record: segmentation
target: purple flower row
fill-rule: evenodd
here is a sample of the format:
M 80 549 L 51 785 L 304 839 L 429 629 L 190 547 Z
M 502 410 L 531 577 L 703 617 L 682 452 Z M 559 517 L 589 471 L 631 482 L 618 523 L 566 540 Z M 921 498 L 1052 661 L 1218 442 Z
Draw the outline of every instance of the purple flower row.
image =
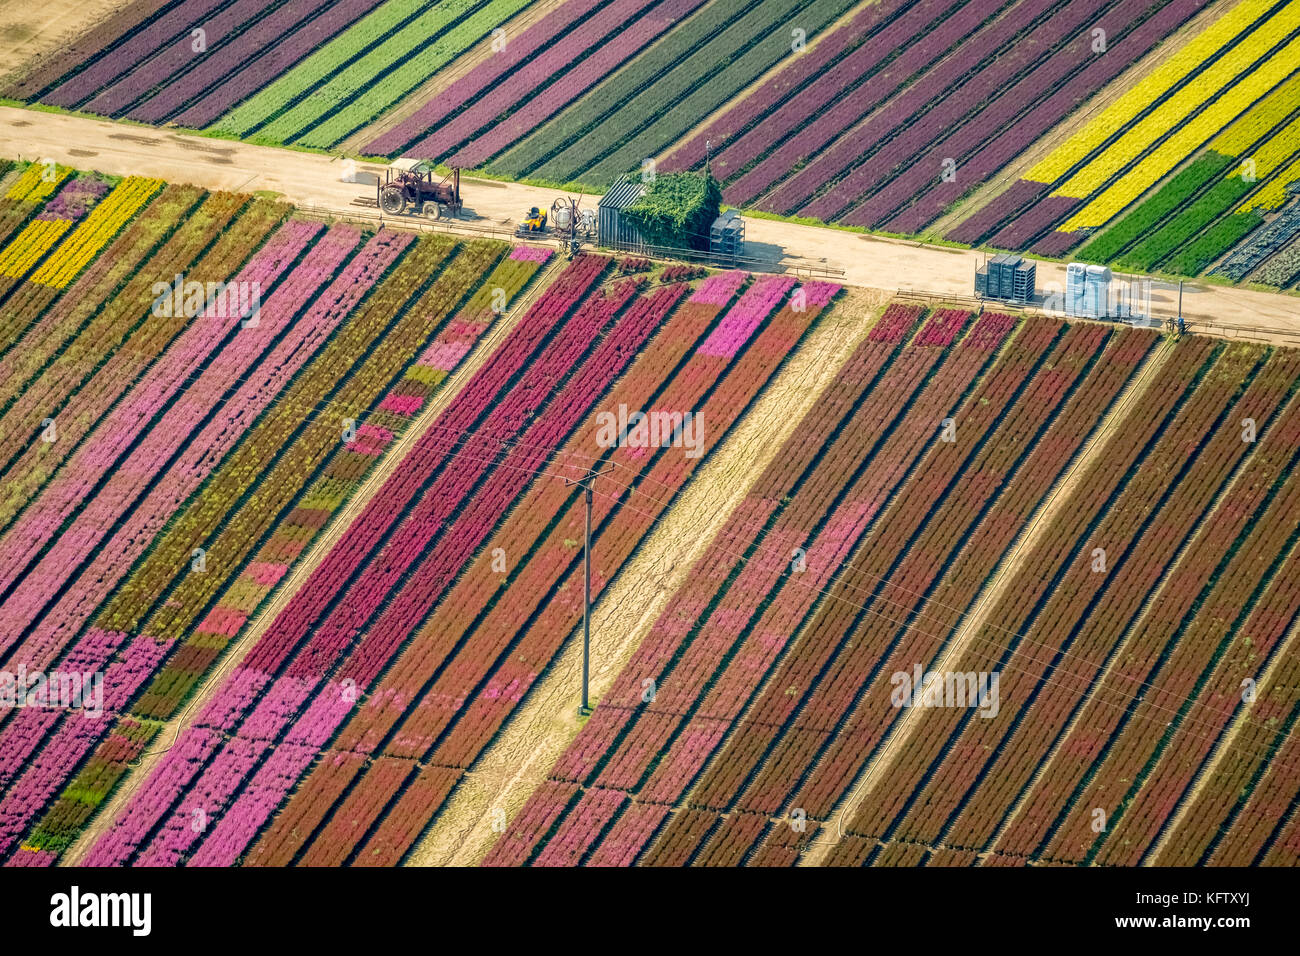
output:
M 72 71 L 95 58 L 103 55 L 122 38 L 138 32 L 143 24 L 161 10 L 172 4 L 173 0 L 136 0 L 128 4 L 121 4 L 116 12 L 105 16 L 89 29 L 76 35 L 70 42 L 59 44 L 60 56 L 46 56 L 24 73 L 17 74 L 13 82 L 4 89 L 4 96 L 22 100 L 30 99 L 68 75 Z
M 949 230 L 946 237 L 951 240 L 971 244 L 977 244 L 1014 213 L 1046 194 L 1051 189 L 1047 185 L 1029 180 L 1018 179 L 1015 183 L 953 229 Z
M 595 867 L 626 867 L 631 865 L 644 847 L 658 830 L 670 810 L 669 806 L 641 803 L 635 803 L 628 808 L 614 825 L 589 858 L 587 865 Z
M 644 46 L 658 38 L 685 16 L 701 5 L 704 0 L 664 0 L 659 7 L 637 20 L 611 40 L 600 45 L 581 62 L 581 67 L 564 73 L 546 89 L 528 96 L 522 107 L 505 119 L 495 124 L 456 153 L 450 161 L 454 166 L 473 167 L 480 165 L 538 127 L 625 62 Z M 426 138 L 407 150 L 415 155 L 426 155 L 430 148 Z M 516 87 L 516 94 L 521 98 L 532 91 L 519 91 Z
M 605 45 L 612 46 L 626 58 L 637 47 L 628 45 L 631 38 L 652 29 L 657 36 L 659 21 L 647 17 L 646 26 L 641 26 L 637 18 L 658 0 L 616 0 L 598 11 L 557 43 L 529 48 L 543 50 L 542 55 L 530 58 L 504 81 L 497 84 L 471 106 L 445 124 L 430 123 L 424 129 L 430 131 L 418 142 L 419 155 L 443 156 L 484 130 L 494 132 L 501 124 L 500 117 L 523 102 L 529 101 L 532 93 L 542 88 L 554 76 L 567 81 L 566 68 L 576 60 Z M 588 61 L 583 61 L 573 72 L 582 74 L 588 86 L 600 79 L 602 74 L 588 71 Z M 560 12 L 587 2 L 581 0 L 575 4 L 566 4 Z M 516 42 L 521 46 L 530 41 L 525 37 Z
M 97 175 L 75 177 L 67 182 L 51 200 L 47 202 L 35 218 L 42 221 L 61 220 L 79 220 L 109 192 L 109 184 Z
M 972 314 L 966 310 L 952 309 L 941 309 L 934 312 L 914 341 L 914 345 L 921 347 L 946 347 L 953 342 Z
M 954 182 L 942 184 L 954 199 L 983 177 L 965 161 L 967 154 L 984 142 L 984 138 L 1014 127 L 1017 114 L 1052 90 L 1065 76 L 1077 71 L 1092 58 L 1091 39 L 1082 29 L 1109 0 L 1081 0 L 1052 17 L 1049 24 L 1035 30 L 965 83 L 958 95 L 951 96 L 894 139 L 867 168 L 860 168 L 843 181 L 846 188 L 868 198 L 841 219 L 854 225 L 874 225 L 935 181 L 940 181 L 941 163 L 948 158 L 957 163 Z M 1058 48 L 1060 40 L 1073 36 L 1074 43 Z M 1016 76 L 1027 70 L 1027 74 L 1016 81 Z
M 487 59 L 419 107 L 410 117 L 388 132 L 366 145 L 365 152 L 374 155 L 388 155 L 402 151 L 407 144 L 437 128 L 435 139 L 441 136 L 445 120 L 464 106 L 487 92 L 500 91 L 514 98 L 503 106 L 512 106 L 519 98 L 518 91 L 535 87 L 573 59 L 560 48 L 581 38 L 593 45 L 596 39 L 605 35 L 596 25 L 600 14 L 583 21 L 580 29 L 572 29 L 573 25 L 600 4 L 597 0 L 570 0 L 552 11 L 517 38 L 509 38 L 506 49 Z M 521 75 L 530 71 L 536 77 L 533 84 L 522 82 Z M 556 38 L 567 32 L 568 37 L 557 42 Z M 637 0 L 637 6 L 644 6 L 647 0 Z
M 1049 195 L 1043 197 L 1024 211 L 1000 230 L 987 242 L 997 248 L 1010 249 L 1023 249 L 1040 233 L 1070 213 L 1081 204 L 1082 200 L 1070 197 Z
M 111 541 L 97 552 L 76 583 L 64 591 L 55 607 L 41 618 L 15 658 L 42 667 L 85 622 L 167 522 L 344 318 L 340 311 L 310 311 L 264 356 L 263 352 L 340 267 L 360 241 L 360 231 L 347 225 L 331 228 L 268 299 L 255 326 L 240 331 L 231 344 L 212 360 L 182 398 L 170 407 L 108 484 L 97 494 L 0 610 L 0 626 L 20 630 L 22 621 L 35 620 L 52 592 L 57 593 L 69 576 L 142 493 L 147 495 L 118 529 Z M 196 436 L 190 433 L 216 400 L 238 381 L 238 391 Z M 157 470 L 170 461 L 161 477 Z
M 189 862 L 194 866 L 232 866 L 271 816 L 287 792 L 316 757 L 318 746 L 281 743 L 258 769 L 248 784 L 217 822 Z
M 866 69 L 896 51 L 889 43 L 910 42 L 903 54 L 875 73 L 864 87 L 857 87 L 814 117 L 810 102 L 820 109 L 822 92 L 808 99 L 796 97 L 759 127 L 752 142 L 741 141 L 736 153 L 726 158 L 730 169 L 737 169 L 763 155 L 762 160 L 724 191 L 726 201 L 740 205 L 758 197 L 780 181 L 772 200 L 764 203 L 764 208 L 792 209 L 805 200 L 828 178 L 810 169 L 826 155 L 807 161 L 841 134 L 893 96 L 917 71 L 922 71 L 980 25 L 991 13 L 985 5 L 971 2 L 945 18 L 938 27 L 926 32 L 923 25 L 941 9 L 937 6 L 920 8 L 915 20 L 903 16 L 893 31 L 884 32 L 863 46 L 852 59 L 856 69 Z M 843 153 L 851 142 L 853 156 L 866 150 L 859 148 L 873 140 L 854 131 L 831 148 Z M 841 86 L 852 82 L 853 74 L 835 74 L 835 82 Z M 774 131 L 787 130 L 784 140 L 765 136 L 770 124 Z M 807 162 L 798 174 L 790 177 L 790 171 Z M 834 88 L 823 95 L 836 96 Z
M 236 34 L 215 56 L 191 54 L 189 61 L 182 61 L 172 74 L 158 69 L 161 58 L 142 64 L 137 72 L 147 71 L 152 74 L 154 81 L 146 90 L 159 86 L 165 87 L 160 92 L 127 111 L 126 115 L 141 122 L 160 123 L 211 86 L 220 82 L 231 73 L 230 63 L 240 63 L 240 69 L 232 72 L 240 74 L 252 68 L 252 62 L 264 51 L 279 48 L 289 34 L 307 21 L 334 7 L 333 0 L 290 0 Z M 208 30 L 209 55 L 213 45 L 213 33 Z M 173 75 L 176 81 L 165 86 Z
M 47 103 L 68 108 L 76 107 L 103 89 L 136 64 L 148 58 L 170 43 L 184 42 L 188 50 L 192 30 L 202 25 L 210 14 L 224 5 L 227 0 L 185 0 L 144 27 L 127 35 L 124 41 L 79 73 L 68 79 L 41 99 Z
M 158 428 L 116 473 L 113 489 L 129 487 L 133 468 L 144 467 L 140 478 L 146 482 L 163 465 L 209 405 L 243 374 L 267 340 L 267 330 L 261 326 L 240 331 L 233 346 L 214 359 L 212 353 L 243 315 L 214 315 L 211 310 L 194 319 L 145 376 L 102 421 L 36 500 L 20 516 L 0 543 L 0 587 L 9 588 L 20 580 L 49 537 L 93 490 L 98 482 L 174 397 L 176 401 L 167 415 L 191 423 L 187 428 Z M 97 520 L 79 521 L 58 537 L 50 551 L 40 560 L 40 572 L 27 575 L 22 585 L 0 607 L 0 619 L 8 622 L 4 630 L 10 647 L 27 619 L 69 575 L 87 551 L 110 526 Z M 269 289 L 324 227 L 319 224 L 290 220 L 237 276 L 236 282 Z M 196 374 L 200 381 L 215 380 L 220 387 L 188 391 L 177 398 L 181 385 Z M 107 488 L 96 495 L 91 508 L 113 508 L 116 503 Z M 151 450 L 154 434 L 162 439 L 156 454 Z M 244 348 L 242 342 L 257 342 L 253 348 Z M 237 311 L 218 306 L 216 312 Z
M 245 28 L 249 21 L 257 18 L 266 8 L 265 0 L 237 0 L 216 11 L 211 17 L 193 21 L 190 29 L 203 29 L 205 50 L 195 51 L 193 35 L 188 31 L 170 41 L 147 58 L 128 64 L 128 71 L 112 83 L 106 85 L 83 107 L 86 111 L 106 115 L 116 115 L 153 90 L 195 65 L 209 59 L 222 61 L 228 70 L 237 63 L 221 45 L 227 38 Z
M 1151 10 L 1149 0 L 1126 0 L 1107 12 L 1107 23 L 1116 29 L 1116 39 L 1104 57 L 1093 54 L 1091 35 L 1080 28 L 1072 31 L 1068 22 L 1061 24 L 1075 38 L 1068 46 L 1041 57 L 1036 67 L 1026 76 L 991 96 L 975 122 L 993 135 L 971 154 L 970 136 L 966 129 L 927 149 L 929 161 L 922 159 L 844 219 L 860 226 L 880 223 L 893 208 L 925 192 L 924 199 L 913 203 L 884 224 L 889 231 L 917 232 L 972 186 L 990 177 L 1146 52 L 1187 16 L 1203 5 L 1203 0 L 1177 0 L 1142 23 Z M 945 183 L 935 174 L 941 157 L 961 157 L 956 181 Z M 1015 118 L 1030 103 L 1036 104 L 1026 114 Z
M 996 54 L 983 68 L 974 56 L 948 56 L 833 147 L 818 157 L 774 194 L 772 200 L 779 208 L 829 220 L 860 195 L 859 181 L 872 179 L 877 172 L 889 172 L 916 152 L 916 145 L 931 142 L 996 88 L 990 78 L 996 74 L 1000 84 L 1015 72 L 1008 60 L 1018 66 L 1028 62 L 1023 51 L 1038 45 L 1031 41 L 1044 29 L 1041 23 L 1013 45 L 1009 42 L 1028 24 L 1045 18 L 1058 5 L 1051 0 L 1018 0 L 1014 16 L 1005 16 L 989 21 L 962 43 L 964 49 L 979 51 L 981 58 Z M 856 170 L 809 202 L 814 191 L 856 166 Z M 879 144 L 885 147 L 862 164 L 861 158 Z M 928 139 L 920 140 L 912 130 L 924 126 Z
M 741 170 L 790 137 L 805 138 L 810 124 L 822 127 L 823 117 L 812 118 L 811 114 L 849 95 L 864 110 L 888 93 L 880 78 L 871 76 L 898 50 L 908 48 L 932 21 L 952 7 L 952 0 L 922 0 L 895 16 L 899 3 L 869 6 L 847 25 L 819 42 L 812 50 L 794 59 L 792 65 L 749 95 L 716 122 L 720 129 L 706 133 L 716 149 L 722 147 L 713 160 L 714 174 L 725 180 L 736 177 Z M 672 155 L 670 164 L 695 165 L 702 159 L 703 139 L 697 136 L 685 149 Z M 840 51 L 880 25 L 884 26 L 837 61 Z M 909 61 L 904 68 L 912 71 L 925 63 L 909 49 Z M 756 189 L 763 179 L 750 179 Z M 886 72 L 885 77 L 907 75 Z M 878 18 L 877 10 L 889 15 Z M 742 133 L 743 126 L 756 124 Z M 760 114 L 771 111 L 758 122 Z
M 198 64 L 177 84 L 159 94 L 157 106 L 153 99 L 128 115 L 144 120 L 162 110 L 178 109 L 212 83 L 220 83 L 179 114 L 170 118 L 179 124 L 193 128 L 205 128 L 238 103 L 254 94 L 378 6 L 384 0 L 339 0 L 321 13 L 274 42 L 268 41 L 258 50 L 250 40 L 247 50 L 239 40 L 226 49 L 227 57 L 234 57 L 237 49 L 241 55 L 239 70 L 230 71 L 228 58 L 208 60 Z M 265 21 L 267 35 L 271 32 L 271 21 L 279 18 L 277 13 Z

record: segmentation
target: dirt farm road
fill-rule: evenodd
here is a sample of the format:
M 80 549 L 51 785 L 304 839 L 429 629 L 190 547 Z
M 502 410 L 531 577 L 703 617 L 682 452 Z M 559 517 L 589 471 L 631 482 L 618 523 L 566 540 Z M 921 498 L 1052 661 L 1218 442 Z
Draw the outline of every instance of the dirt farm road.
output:
M 373 196 L 373 172 L 382 168 L 318 154 L 234 142 L 106 120 L 0 106 L 0 157 L 49 160 L 117 175 L 145 175 L 217 189 L 277 192 L 293 204 L 339 215 L 365 214 L 352 201 L 359 196 Z M 939 296 L 971 296 L 974 274 L 983 253 L 861 235 L 834 229 L 747 218 L 745 233 L 750 256 L 783 257 L 805 267 L 842 270 L 845 283 L 876 289 L 917 291 Z M 1208 285 L 1188 288 L 1182 311 L 1194 330 L 1300 345 L 1300 297 Z M 559 193 L 552 189 L 464 177 L 461 182 L 469 228 L 508 230 L 530 206 L 548 207 Z M 1152 314 L 1163 319 L 1176 313 L 1178 289 L 1157 282 L 1151 296 Z M 1065 264 L 1040 261 L 1036 275 L 1040 289 L 1065 282 Z

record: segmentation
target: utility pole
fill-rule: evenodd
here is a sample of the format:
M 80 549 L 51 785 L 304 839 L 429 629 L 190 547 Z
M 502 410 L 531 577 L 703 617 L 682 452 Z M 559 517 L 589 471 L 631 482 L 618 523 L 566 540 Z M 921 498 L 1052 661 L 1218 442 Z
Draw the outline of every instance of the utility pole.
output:
M 587 474 L 580 478 L 566 480 L 566 486 L 579 485 L 584 490 L 585 512 L 584 548 L 583 554 L 584 572 L 583 648 L 581 702 L 577 712 L 580 717 L 590 716 L 589 699 L 590 614 L 591 602 L 590 575 L 591 535 L 591 515 L 594 479 L 613 470 L 613 464 L 598 472 L 593 469 L 588 469 Z

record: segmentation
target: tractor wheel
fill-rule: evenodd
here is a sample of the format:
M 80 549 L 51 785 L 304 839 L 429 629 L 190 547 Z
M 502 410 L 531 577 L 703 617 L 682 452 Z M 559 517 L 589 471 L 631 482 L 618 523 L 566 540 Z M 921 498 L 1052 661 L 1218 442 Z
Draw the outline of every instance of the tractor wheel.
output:
M 380 205 L 382 210 L 389 215 L 401 215 L 406 209 L 406 200 L 402 190 L 397 187 L 390 186 L 383 189 L 380 195 Z
M 445 218 L 445 208 L 442 203 L 431 203 L 429 210 L 430 216 L 432 219 L 439 220 Z

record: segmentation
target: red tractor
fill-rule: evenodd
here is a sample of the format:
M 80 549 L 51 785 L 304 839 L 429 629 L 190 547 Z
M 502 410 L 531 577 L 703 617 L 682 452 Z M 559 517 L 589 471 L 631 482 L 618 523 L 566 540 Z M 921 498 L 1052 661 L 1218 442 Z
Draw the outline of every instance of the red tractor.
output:
M 459 185 L 459 168 L 454 168 L 450 175 L 435 181 L 436 170 L 433 160 L 418 160 L 400 157 L 385 170 L 384 182 L 376 182 L 378 207 L 386 214 L 395 216 L 405 214 L 408 210 L 418 215 L 427 215 L 436 219 L 449 216 L 458 217 L 462 209 Z

